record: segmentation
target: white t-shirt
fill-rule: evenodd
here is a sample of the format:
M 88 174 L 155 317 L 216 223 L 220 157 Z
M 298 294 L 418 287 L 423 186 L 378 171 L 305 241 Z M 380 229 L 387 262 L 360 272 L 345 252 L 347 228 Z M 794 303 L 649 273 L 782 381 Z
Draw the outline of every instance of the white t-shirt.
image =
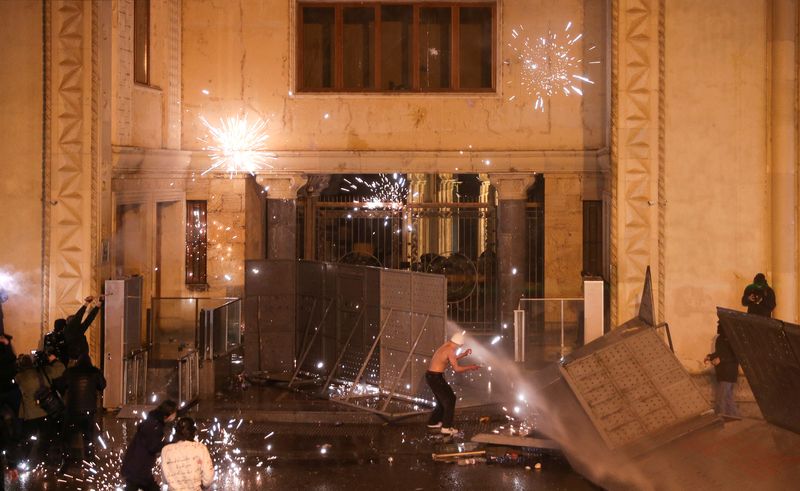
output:
M 181 441 L 164 446 L 161 452 L 162 473 L 164 480 L 170 491 L 197 491 L 212 484 L 214 477 L 214 467 L 208 450 L 203 443 L 192 441 Z

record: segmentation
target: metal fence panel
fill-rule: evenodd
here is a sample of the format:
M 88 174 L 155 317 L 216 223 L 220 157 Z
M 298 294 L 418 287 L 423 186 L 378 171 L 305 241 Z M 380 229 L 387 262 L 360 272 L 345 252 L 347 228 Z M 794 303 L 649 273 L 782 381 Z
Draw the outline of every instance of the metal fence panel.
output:
M 742 367 L 765 419 L 769 422 L 800 433 L 800 344 L 800 326 L 769 318 L 718 308 L 720 322 Z
M 581 404 L 608 446 L 612 449 L 633 445 L 646 438 L 674 427 L 687 420 L 707 414 L 712 409 L 686 371 L 653 329 L 643 328 L 595 350 L 582 351 L 562 366 L 562 372 Z

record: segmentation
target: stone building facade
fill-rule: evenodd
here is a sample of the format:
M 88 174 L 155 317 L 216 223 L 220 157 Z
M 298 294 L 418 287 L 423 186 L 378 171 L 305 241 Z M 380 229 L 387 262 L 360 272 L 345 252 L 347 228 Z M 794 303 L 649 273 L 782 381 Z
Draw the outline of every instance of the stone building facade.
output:
M 647 266 L 652 269 L 658 322 L 669 322 L 677 354 L 690 369 L 700 369 L 715 332 L 715 305 L 737 307 L 741 291 L 757 272 L 766 272 L 778 295 L 777 317 L 798 321 L 797 143 L 798 139 L 798 4 L 793 0 L 702 2 L 680 0 L 499 0 L 481 3 L 493 7 L 493 90 L 484 92 L 408 93 L 303 92 L 298 85 L 298 13 L 303 4 L 294 0 L 35 0 L 0 3 L 0 53 L 6 69 L 0 75 L 4 112 L 0 134 L 6 153 L 0 206 L 5 210 L 8 238 L 0 248 L 0 267 L 12 273 L 18 290 L 6 306 L 6 324 L 22 350 L 33 348 L 54 319 L 76 309 L 83 296 L 100 291 L 104 278 L 140 273 L 145 279 L 145 296 L 242 295 L 244 258 L 297 257 L 298 189 L 340 174 L 478 175 L 496 191 L 498 218 L 496 238 L 502 311 L 512 308 L 523 289 L 512 270 L 523 259 L 524 208 L 534 175 L 544 175 L 544 294 L 548 297 L 579 297 L 583 254 L 584 201 L 603 203 L 603 274 L 610 287 L 611 325 L 633 316 Z M 531 33 L 558 32 L 570 21 L 583 36 L 576 46 L 587 61 L 585 73 L 595 84 L 583 86 L 583 97 L 549 97 L 545 112 L 534 110 L 513 55 L 513 28 Z M 267 120 L 274 166 L 250 176 L 210 172 L 201 117 L 212 120 L 244 113 Z M 199 290 L 186 285 L 186 202 L 200 200 L 207 206 L 207 286 Z M 136 8 L 148 5 L 147 81 L 136 70 Z M 94 355 L 100 355 L 97 325 L 89 336 Z

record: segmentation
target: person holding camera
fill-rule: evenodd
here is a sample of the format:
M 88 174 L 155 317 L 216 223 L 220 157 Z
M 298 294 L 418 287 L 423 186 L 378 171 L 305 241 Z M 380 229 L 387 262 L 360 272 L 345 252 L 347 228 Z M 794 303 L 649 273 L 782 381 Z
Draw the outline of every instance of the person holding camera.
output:
M 20 412 L 23 434 L 26 445 L 26 452 L 33 461 L 40 461 L 40 454 L 47 454 L 47 450 L 56 446 L 57 437 L 64 406 L 60 396 L 52 387 L 54 380 L 62 376 L 65 370 L 63 363 L 51 354 L 39 350 L 35 357 L 27 354 L 19 355 L 17 363 L 18 371 L 15 379 L 21 392 L 22 402 Z
M 776 306 L 776 299 L 774 291 L 767 283 L 766 276 L 762 273 L 758 273 L 754 278 L 753 283 L 746 287 L 743 293 L 742 300 L 742 305 L 747 307 L 747 313 L 768 317 L 772 317 L 772 312 Z

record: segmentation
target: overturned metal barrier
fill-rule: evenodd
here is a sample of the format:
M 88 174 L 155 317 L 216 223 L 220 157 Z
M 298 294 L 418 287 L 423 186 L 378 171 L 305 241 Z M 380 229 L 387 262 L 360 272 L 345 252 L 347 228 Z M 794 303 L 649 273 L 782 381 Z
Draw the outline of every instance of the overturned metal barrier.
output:
M 655 328 L 649 295 L 645 293 L 639 315 L 606 335 L 576 350 L 567 356 L 563 364 L 554 364 L 533 375 L 540 401 L 541 429 L 558 443 L 573 466 L 586 477 L 607 489 L 792 489 L 800 479 L 800 436 L 759 420 L 724 421 L 713 413 L 711 407 Z M 798 393 L 787 377 L 796 377 L 796 358 L 789 357 L 794 327 L 765 319 L 746 322 L 749 316 L 720 308 L 720 318 L 742 363 L 758 400 L 772 403 L 770 419 L 788 428 L 793 424 L 786 419 Z
M 245 315 L 248 328 L 245 346 L 245 363 L 249 371 L 266 371 L 276 378 L 287 377 L 289 387 L 315 391 L 336 401 L 387 416 L 397 417 L 429 407 L 432 397 L 423 379 L 430 357 L 445 338 L 446 302 L 446 281 L 444 276 L 350 265 L 309 261 L 247 261 Z
M 763 416 L 770 423 L 800 433 L 800 326 L 775 319 L 744 313 L 723 308 L 718 308 L 718 316 L 722 327 L 744 371 Z

